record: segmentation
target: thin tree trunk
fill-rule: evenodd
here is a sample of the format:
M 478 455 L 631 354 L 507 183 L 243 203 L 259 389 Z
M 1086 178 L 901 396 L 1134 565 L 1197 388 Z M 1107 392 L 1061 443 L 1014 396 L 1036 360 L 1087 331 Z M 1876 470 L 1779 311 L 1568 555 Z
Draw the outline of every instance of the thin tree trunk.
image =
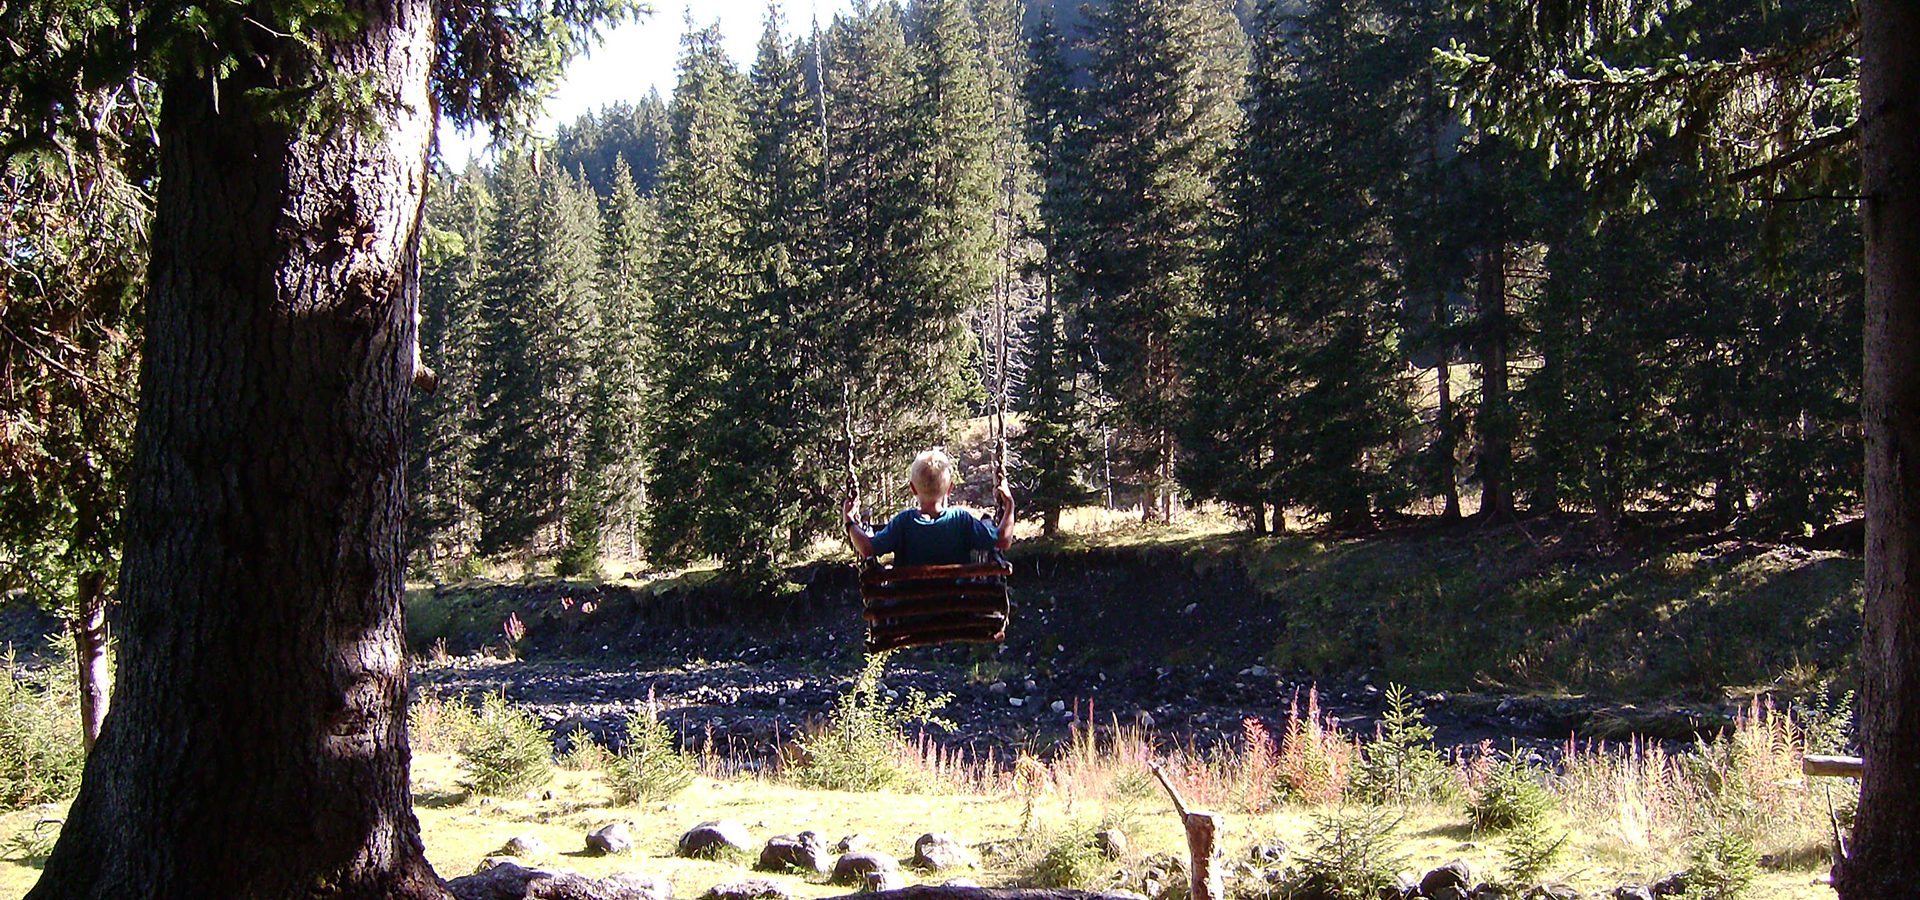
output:
M 75 614 L 70 627 L 75 642 L 78 692 L 84 747 L 90 752 L 97 741 L 108 704 L 107 688 L 109 683 L 107 651 L 105 573 L 89 570 L 77 578 Z
M 1450 522 L 1461 518 L 1461 505 L 1458 485 L 1454 473 L 1454 461 L 1457 442 L 1454 407 L 1450 383 L 1450 364 L 1447 348 L 1445 302 L 1444 298 L 1437 301 L 1436 320 L 1441 323 L 1441 349 L 1436 375 L 1438 397 L 1437 428 L 1435 452 L 1441 458 L 1442 472 L 1441 486 L 1445 503 L 1442 517 Z
M 416 250 L 433 114 L 427 86 L 436 26 L 429 0 L 371 0 L 348 5 L 360 17 L 354 34 L 321 46 L 342 79 L 364 79 L 374 92 L 368 127 L 343 123 L 298 134 L 251 106 L 249 88 L 273 86 L 270 61 L 248 60 L 215 91 L 203 77 L 177 76 L 163 86 L 160 182 L 154 226 L 147 329 L 119 591 L 121 622 L 115 698 L 68 819 L 31 900 L 78 898 L 446 898 L 446 890 L 424 858 L 408 787 L 407 682 L 400 607 L 404 559 L 402 474 L 417 281 Z
M 1920 40 L 1920 8 L 1908 0 L 1864 0 L 1859 5 L 1862 34 L 1861 96 L 1866 294 L 1864 409 L 1866 448 L 1866 549 L 1860 723 L 1865 770 L 1850 856 L 1838 869 L 1837 889 L 1842 900 L 1875 900 L 1912 895 L 1912 853 L 1920 840 L 1920 694 L 1920 104 L 1920 58 L 1912 50 Z
M 1479 421 L 1481 436 L 1478 473 L 1482 489 L 1480 516 L 1489 519 L 1507 519 L 1514 515 L 1514 507 L 1510 479 L 1512 447 L 1508 359 L 1508 319 L 1504 240 L 1495 240 L 1480 254 L 1479 273 L 1481 401 Z

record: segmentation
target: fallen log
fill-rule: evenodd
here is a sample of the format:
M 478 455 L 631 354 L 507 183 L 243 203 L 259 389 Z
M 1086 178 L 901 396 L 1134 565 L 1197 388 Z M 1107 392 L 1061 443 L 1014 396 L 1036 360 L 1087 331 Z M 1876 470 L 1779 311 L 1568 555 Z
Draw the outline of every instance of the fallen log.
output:
M 1808 776 L 1821 777 L 1840 777 L 1861 778 L 1864 773 L 1864 761 L 1858 757 L 1831 755 L 1807 755 L 1803 761 L 1803 773 Z
M 842 895 L 828 900 L 1140 900 L 1136 895 L 1060 889 L 1009 889 L 924 885 L 915 885 L 888 891 Z

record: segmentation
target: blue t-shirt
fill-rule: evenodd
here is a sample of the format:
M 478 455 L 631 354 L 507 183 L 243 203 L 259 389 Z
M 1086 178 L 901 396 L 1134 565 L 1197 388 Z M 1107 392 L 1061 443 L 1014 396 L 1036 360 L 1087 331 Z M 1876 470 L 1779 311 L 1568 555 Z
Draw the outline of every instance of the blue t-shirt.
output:
M 1000 538 L 994 526 L 961 509 L 949 508 L 936 517 L 927 517 L 917 509 L 908 509 L 897 514 L 870 539 L 875 557 L 892 551 L 894 565 L 911 566 L 970 563 L 974 551 L 992 549 Z

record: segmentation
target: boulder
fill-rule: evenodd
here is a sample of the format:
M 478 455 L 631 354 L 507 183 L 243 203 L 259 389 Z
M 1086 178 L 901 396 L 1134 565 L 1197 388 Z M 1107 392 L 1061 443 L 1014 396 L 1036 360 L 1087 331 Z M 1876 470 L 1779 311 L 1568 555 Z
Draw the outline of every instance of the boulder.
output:
M 710 858 L 729 851 L 746 852 L 751 839 L 744 825 L 731 820 L 715 820 L 698 824 L 682 835 L 677 844 L 676 855 L 683 857 Z
M 1580 900 L 1583 896 L 1579 891 L 1565 884 L 1537 885 L 1526 893 L 1526 900 Z
M 837 884 L 864 886 L 867 882 L 867 875 L 872 872 L 889 872 L 898 880 L 899 864 L 895 858 L 887 854 L 871 851 L 856 851 L 841 855 L 832 869 L 831 882 Z
M 816 873 L 825 873 L 829 867 L 830 859 L 824 839 L 812 831 L 804 831 L 797 835 L 781 835 L 770 839 L 761 852 L 756 868 L 769 871 L 783 871 L 796 869 Z
M 585 878 L 574 873 L 524 867 L 517 864 L 504 862 L 477 873 L 448 881 L 448 888 L 455 900 L 666 900 L 666 895 L 648 892 L 642 885 L 620 877 L 596 880 Z
M 789 890 L 778 882 L 766 879 L 751 879 L 748 880 L 717 885 L 709 889 L 703 896 L 703 900 L 793 900 Z
M 904 887 L 904 882 L 900 874 L 896 871 L 875 870 L 865 873 L 862 891 L 874 893 L 899 889 Z
M 1471 868 L 1465 861 L 1455 860 L 1428 872 L 1421 880 L 1419 886 L 1421 893 L 1430 900 L 1465 900 L 1469 895 L 1473 886 L 1473 874 Z
M 1094 833 L 1094 844 L 1103 856 L 1110 860 L 1116 860 L 1126 856 L 1129 844 L 1126 833 L 1118 828 L 1108 828 Z
M 916 867 L 936 872 L 953 869 L 974 867 L 978 865 L 978 856 L 949 835 L 942 833 L 927 833 L 915 840 L 912 864 Z
M 1648 886 L 1634 884 L 1628 884 L 1616 888 L 1612 893 L 1613 900 L 1656 900 L 1652 891 Z
M 589 833 L 585 838 L 586 850 L 595 855 L 612 855 L 626 853 L 633 849 L 634 843 L 630 828 L 623 822 L 616 822 L 604 826 Z
M 548 855 L 552 850 L 542 839 L 532 835 L 516 835 L 508 840 L 498 849 L 494 851 L 494 855 L 524 859 Z
M 858 852 L 865 849 L 869 844 L 868 839 L 859 834 L 849 834 L 834 843 L 830 849 L 835 854 L 844 854 Z

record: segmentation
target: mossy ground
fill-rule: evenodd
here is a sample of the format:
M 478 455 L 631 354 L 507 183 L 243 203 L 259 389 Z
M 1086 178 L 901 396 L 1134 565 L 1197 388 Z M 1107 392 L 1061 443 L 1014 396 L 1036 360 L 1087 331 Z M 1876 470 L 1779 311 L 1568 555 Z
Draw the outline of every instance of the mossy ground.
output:
M 800 897 L 836 896 L 849 890 L 799 875 L 751 873 L 751 859 L 687 860 L 671 855 L 679 833 L 704 820 L 729 817 L 745 824 L 756 839 L 812 828 L 832 840 L 851 832 L 868 836 L 875 848 L 907 860 L 917 835 L 938 829 L 970 844 L 1018 838 L 1024 810 L 1020 797 L 963 793 L 871 794 L 808 790 L 753 778 L 701 779 L 674 800 L 633 806 L 615 806 L 600 774 L 561 770 L 546 791 L 551 799 L 480 800 L 463 792 L 452 757 L 425 753 L 414 761 L 415 796 L 429 858 L 445 878 L 466 874 L 516 834 L 537 836 L 553 849 L 551 855 L 526 862 L 598 875 L 630 870 L 670 880 L 676 897 L 696 897 L 714 884 L 747 877 L 769 877 L 784 882 Z M 1572 831 L 1565 856 L 1554 871 L 1559 878 L 1592 891 L 1631 880 L 1656 878 L 1683 865 L 1675 848 L 1634 847 L 1611 835 L 1605 823 L 1585 823 L 1594 830 Z M 1465 859 L 1483 874 L 1498 871 L 1499 840 L 1472 833 L 1461 809 L 1430 807 L 1409 810 L 1399 825 L 1409 868 L 1423 871 L 1448 860 Z M 1050 796 L 1039 801 L 1035 819 L 1039 830 L 1123 817 L 1135 855 L 1162 852 L 1184 853 L 1183 838 L 1164 801 L 1135 800 L 1123 812 Z M 1286 807 L 1267 815 L 1227 814 L 1220 846 L 1229 859 L 1240 859 L 1252 844 L 1278 839 L 1298 849 L 1312 826 L 1312 808 Z M 1825 859 L 1811 851 L 1795 855 L 1792 869 L 1764 872 L 1749 895 L 1752 900 L 1809 900 L 1832 897 L 1832 890 L 1814 883 Z M 0 816 L 0 898 L 21 898 L 39 874 L 37 865 L 14 852 L 14 836 L 48 814 L 46 810 L 27 810 Z M 592 857 L 582 852 L 585 832 L 616 820 L 633 824 L 638 849 L 621 857 Z M 1027 875 L 1024 858 L 989 859 L 983 872 L 965 873 L 988 886 L 1020 884 Z M 924 876 L 908 869 L 908 881 L 941 881 L 954 875 Z

